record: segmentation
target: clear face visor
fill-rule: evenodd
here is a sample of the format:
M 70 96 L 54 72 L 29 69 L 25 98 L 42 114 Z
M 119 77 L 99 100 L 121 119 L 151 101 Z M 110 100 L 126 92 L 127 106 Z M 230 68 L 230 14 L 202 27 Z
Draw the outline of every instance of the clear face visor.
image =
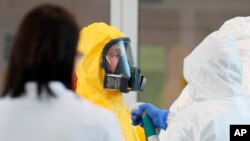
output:
M 120 74 L 124 76 L 122 77 L 128 77 L 128 79 L 131 75 L 130 69 L 134 64 L 132 56 L 131 51 L 130 41 L 129 38 L 121 38 L 114 40 L 109 43 L 105 46 L 104 57 L 104 68 L 106 72 L 114 74 Z
M 132 56 L 131 52 L 130 39 L 125 37 L 121 38 L 115 39 L 106 44 L 105 48 L 104 46 L 102 61 L 102 65 L 105 71 L 104 84 L 104 88 L 112 90 L 118 90 L 122 92 L 126 93 L 130 91 L 141 91 L 143 90 L 146 83 L 146 77 L 142 76 L 139 68 L 135 67 Z

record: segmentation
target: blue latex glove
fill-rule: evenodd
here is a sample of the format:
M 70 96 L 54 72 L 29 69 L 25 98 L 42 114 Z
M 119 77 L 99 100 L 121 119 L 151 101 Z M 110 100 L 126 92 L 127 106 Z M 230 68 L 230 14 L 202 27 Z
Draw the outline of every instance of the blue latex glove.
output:
M 147 112 L 145 113 L 152 119 L 153 123 L 156 128 L 160 128 L 165 130 L 167 127 L 167 123 L 166 121 L 169 111 L 167 110 L 160 109 L 149 103 L 147 103 L 139 106 L 138 109 L 133 110 L 131 111 L 132 119 L 132 124 L 135 125 L 139 125 L 143 127 L 142 120 L 142 116 L 143 112 Z

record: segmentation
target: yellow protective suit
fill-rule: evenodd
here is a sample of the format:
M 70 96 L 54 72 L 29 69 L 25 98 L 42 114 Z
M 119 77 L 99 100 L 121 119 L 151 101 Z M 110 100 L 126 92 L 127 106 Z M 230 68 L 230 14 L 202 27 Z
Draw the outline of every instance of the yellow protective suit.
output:
M 129 109 L 125 105 L 124 100 L 121 92 L 117 91 L 112 91 L 104 89 L 103 87 L 105 72 L 101 66 L 102 58 L 102 52 L 105 44 L 112 40 L 120 37 L 124 37 L 124 34 L 117 29 L 104 23 L 94 23 L 83 29 L 80 33 L 80 37 L 78 49 L 82 52 L 84 56 L 80 63 L 78 64 L 76 72 L 77 76 L 77 83 L 76 90 L 79 95 L 95 103 L 113 111 L 116 114 L 125 137 L 126 141 L 146 141 L 143 129 L 141 127 L 132 125 L 131 117 Z

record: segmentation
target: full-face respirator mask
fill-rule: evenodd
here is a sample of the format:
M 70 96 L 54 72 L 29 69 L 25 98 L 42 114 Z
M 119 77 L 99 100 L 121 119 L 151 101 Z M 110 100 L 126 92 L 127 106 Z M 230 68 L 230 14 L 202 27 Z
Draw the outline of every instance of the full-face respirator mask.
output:
M 141 75 L 141 72 L 139 68 L 135 66 L 133 61 L 131 52 L 130 39 L 125 37 L 121 38 L 120 38 L 112 40 L 108 43 L 105 45 L 102 56 L 102 67 L 104 68 L 105 72 L 104 84 L 104 88 L 114 90 L 118 90 L 124 93 L 128 93 L 130 91 L 143 91 L 145 85 L 147 81 L 145 77 Z

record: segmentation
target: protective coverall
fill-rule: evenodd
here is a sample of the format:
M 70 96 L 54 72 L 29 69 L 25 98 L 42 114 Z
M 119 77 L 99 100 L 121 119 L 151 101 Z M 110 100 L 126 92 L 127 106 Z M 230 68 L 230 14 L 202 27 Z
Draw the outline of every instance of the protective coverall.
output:
M 242 75 L 241 68 L 242 67 L 239 50 L 237 49 L 235 39 L 228 36 L 225 33 L 217 31 L 207 37 L 194 49 L 190 55 L 185 58 L 184 63 L 184 76 L 188 83 L 180 96 L 170 109 L 170 114 L 168 118 L 168 125 L 167 130 L 162 130 L 159 136 L 161 141 L 229 141 L 229 129 L 231 124 L 250 124 L 250 99 L 246 94 L 241 86 Z
M 250 45 L 250 17 L 236 17 L 227 21 L 221 26 L 219 30 L 228 36 L 235 38 L 236 42 L 236 45 L 240 52 L 240 55 L 242 63 L 242 86 L 244 89 L 247 95 L 250 96 L 250 48 L 249 43 Z M 178 98 L 173 104 L 170 108 L 171 113 L 175 113 L 180 111 L 188 106 L 196 102 L 189 96 L 187 87 L 185 88 L 184 88 L 182 92 Z
M 226 32 L 224 33 L 228 35 L 229 35 L 235 38 L 236 38 L 236 42 L 238 49 L 239 47 L 242 63 L 242 85 L 243 87 L 246 91 L 247 95 L 249 95 L 250 97 L 250 45 L 249 47 L 250 41 L 250 17 L 236 17 L 227 21 L 221 26 L 220 31 Z
M 123 95 L 120 91 L 114 91 L 108 90 L 103 88 L 104 82 L 104 78 L 105 72 L 101 65 L 102 61 L 102 54 L 104 46 L 110 41 L 117 38 L 124 37 L 124 34 L 117 29 L 104 23 L 94 23 L 83 29 L 80 33 L 79 49 L 83 54 L 84 56 L 81 62 L 78 64 L 76 72 L 77 76 L 77 86 L 76 90 L 79 95 L 87 99 L 112 111 L 116 114 L 118 118 L 126 141 L 144 141 L 145 137 L 144 132 L 142 128 L 138 126 L 136 127 L 132 125 L 131 117 L 129 109 L 125 105 Z

